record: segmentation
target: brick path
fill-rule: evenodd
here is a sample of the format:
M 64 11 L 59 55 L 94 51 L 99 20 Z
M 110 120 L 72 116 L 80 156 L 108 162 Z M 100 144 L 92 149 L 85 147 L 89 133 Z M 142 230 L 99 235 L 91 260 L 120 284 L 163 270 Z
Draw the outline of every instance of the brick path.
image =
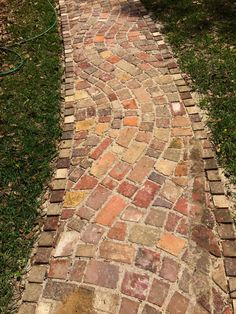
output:
M 233 313 L 229 292 L 232 298 L 236 297 L 236 276 L 234 231 L 226 197 L 219 176 L 213 153 L 198 112 L 185 81 L 162 36 L 143 8 L 139 1 L 76 1 L 66 0 L 60 2 L 63 34 L 65 47 L 65 90 L 64 131 L 57 168 L 47 209 L 47 219 L 34 256 L 26 290 L 23 295 L 23 302 L 19 313 L 30 314 L 74 313 L 151 314 L 165 313 L 176 314 Z

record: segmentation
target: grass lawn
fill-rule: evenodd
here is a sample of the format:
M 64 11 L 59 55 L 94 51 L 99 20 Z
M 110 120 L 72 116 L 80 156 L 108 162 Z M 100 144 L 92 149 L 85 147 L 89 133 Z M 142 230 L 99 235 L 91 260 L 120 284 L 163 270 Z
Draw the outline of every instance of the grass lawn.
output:
M 1 164 L 0 169 L 0 267 L 1 271 L 0 280 L 0 313 L 10 313 L 8 306 L 11 302 L 14 282 L 19 279 L 28 259 L 34 237 L 31 231 L 35 225 L 38 214 L 37 213 L 46 184 L 50 178 L 52 169 L 50 163 L 56 154 L 56 142 L 59 138 L 61 132 L 59 123 L 60 117 L 60 79 L 61 75 L 60 58 L 62 49 L 61 40 L 56 26 L 49 33 L 38 39 L 13 48 L 26 60 L 23 68 L 13 75 L 5 76 L 0 78 L 0 157 Z M 34 36 L 44 30 L 51 25 L 54 19 L 54 15 L 47 0 L 33 1 L 7 0 L 9 42 L 14 42 Z M 1 54 L 3 65 L 1 71 L 5 70 L 18 62 L 12 54 Z
M 236 182 L 236 4 L 234 0 L 200 0 L 196 1 L 190 0 L 142 0 L 144 4 L 164 26 L 164 31 L 178 58 L 180 65 L 185 72 L 189 73 L 194 81 L 194 88 L 205 96 L 201 104 L 208 112 L 209 117 L 208 121 L 221 165 L 224 167 L 226 175 L 230 177 L 233 182 Z

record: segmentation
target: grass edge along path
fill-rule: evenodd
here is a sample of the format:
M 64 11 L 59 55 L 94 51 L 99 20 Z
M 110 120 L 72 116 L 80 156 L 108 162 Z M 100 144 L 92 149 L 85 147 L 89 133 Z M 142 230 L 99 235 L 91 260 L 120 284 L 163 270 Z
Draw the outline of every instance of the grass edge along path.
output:
M 56 144 L 61 134 L 60 125 L 60 85 L 61 73 L 60 56 L 62 51 L 61 39 L 56 26 L 51 31 L 36 40 L 28 42 L 16 48 L 16 51 L 23 55 L 26 61 L 24 67 L 18 72 L 12 75 L 1 78 L 0 125 L 0 158 L 1 162 L 0 177 L 0 267 L 1 271 L 0 280 L 0 313 L 10 313 L 14 287 L 20 279 L 34 242 L 34 228 L 37 224 L 38 213 L 46 185 L 51 176 L 52 170 L 51 160 L 57 155 Z M 36 2 L 32 1 L 24 2 L 17 0 L 10 0 L 8 6 L 11 22 L 9 26 L 10 39 L 14 42 L 36 35 L 49 27 L 53 21 L 54 16 L 47 0 Z
M 190 75 L 193 80 L 193 88 L 205 96 L 199 105 L 208 111 L 208 124 L 211 130 L 213 142 L 214 142 L 219 162 L 224 167 L 225 175 L 229 177 L 234 184 L 236 180 L 236 90 L 236 4 L 231 0 L 201 0 L 197 1 L 189 0 L 141 0 L 147 9 L 153 14 L 154 18 L 161 22 L 164 27 L 164 31 L 178 59 L 180 65 L 183 70 Z

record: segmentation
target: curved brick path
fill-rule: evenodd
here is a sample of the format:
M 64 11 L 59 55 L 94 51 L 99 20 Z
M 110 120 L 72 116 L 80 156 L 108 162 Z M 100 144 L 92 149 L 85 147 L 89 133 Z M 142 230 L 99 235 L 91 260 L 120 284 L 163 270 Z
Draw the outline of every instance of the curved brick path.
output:
M 226 314 L 233 313 L 223 264 L 222 245 L 225 258 L 227 276 L 235 276 L 233 231 L 228 206 L 210 145 L 188 88 L 163 38 L 139 2 L 115 1 L 77 1 L 65 0 L 60 2 L 66 62 L 65 120 L 63 138 L 50 200 L 47 211 L 48 216 L 40 238 L 24 295 L 20 313 L 50 314 L 55 313 L 74 313 L 151 314 L 164 313 L 179 314 L 190 313 L 201 314 L 205 313 Z M 220 223 L 218 230 L 222 238 L 227 240 L 219 241 L 216 220 Z M 236 288 L 235 279 L 230 278 L 230 286 Z M 204 178 L 207 170 L 209 182 Z M 213 195 L 214 208 L 209 186 Z

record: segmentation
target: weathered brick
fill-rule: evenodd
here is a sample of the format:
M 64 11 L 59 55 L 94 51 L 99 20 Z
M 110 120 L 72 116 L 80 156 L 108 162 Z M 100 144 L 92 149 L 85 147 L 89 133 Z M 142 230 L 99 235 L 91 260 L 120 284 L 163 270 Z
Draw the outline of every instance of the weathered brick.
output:
M 156 242 L 159 237 L 159 233 L 158 229 L 147 226 L 135 225 L 131 228 L 129 235 L 129 241 L 136 243 L 141 244 L 148 246 L 154 246 Z
M 88 283 L 112 289 L 116 288 L 119 276 L 119 269 L 117 266 L 107 263 L 93 260 L 95 261 L 89 261 L 85 274 L 84 282 Z
M 121 289 L 122 293 L 123 293 L 129 296 L 137 298 L 141 300 L 144 300 L 146 297 L 148 289 L 149 277 L 146 275 L 142 275 L 135 273 L 130 272 L 126 272 L 123 280 Z
M 138 313 L 139 303 L 140 302 L 136 302 L 132 300 L 126 298 L 122 298 L 121 306 L 120 309 L 119 314 L 136 314 Z
M 83 277 L 86 265 L 86 261 L 76 260 L 73 265 L 71 270 L 70 271 L 70 280 L 81 282 L 82 281 L 82 277 Z
M 166 218 L 166 212 L 165 212 L 162 210 L 156 209 L 152 209 L 154 210 L 150 210 L 150 211 L 146 218 L 145 223 L 151 225 L 158 227 L 162 227 Z
M 187 313 L 188 303 L 189 305 L 189 300 L 178 292 L 175 292 L 171 299 L 169 304 L 168 305 L 167 310 L 168 308 L 169 313 L 174 314 L 182 314 Z
M 135 265 L 143 269 L 148 270 L 152 272 L 156 273 L 158 266 L 159 268 L 160 260 L 160 254 L 145 248 L 139 248 L 135 261 Z
M 46 274 L 47 268 L 46 266 L 41 266 L 43 265 L 38 266 L 34 265 L 36 266 L 32 266 L 32 270 L 31 268 L 28 279 L 29 282 L 40 283 L 42 283 L 44 279 Z
M 86 205 L 94 209 L 94 210 L 98 210 L 106 201 L 111 194 L 111 191 L 108 190 L 104 187 L 100 185 L 99 184 L 91 194 L 86 203 Z
M 125 152 L 122 158 L 125 161 L 131 164 L 135 163 L 139 158 L 142 154 L 146 148 L 146 143 L 139 142 L 133 141 L 129 147 Z
M 109 201 L 101 210 L 96 218 L 96 222 L 103 225 L 111 226 L 115 218 L 119 215 L 121 211 L 125 208 L 126 204 L 125 200 L 121 197 L 117 195 L 114 195 Z
M 177 280 L 178 274 L 180 267 L 180 266 L 177 262 L 170 258 L 166 257 L 164 257 L 162 262 L 162 266 L 160 272 L 160 276 L 165 279 L 169 281 L 174 282 Z
M 103 227 L 100 226 L 93 223 L 92 223 L 88 225 L 84 231 L 81 236 L 81 240 L 87 243 L 96 244 L 100 241 L 101 238 L 105 231 Z
M 28 284 L 25 291 L 24 291 L 22 299 L 24 300 L 22 301 L 33 302 L 37 302 L 41 294 L 42 290 L 42 285 L 35 283 L 28 283 Z
M 153 199 L 156 193 L 160 188 L 160 185 L 157 184 L 151 181 L 147 180 L 144 184 L 144 187 L 140 190 L 137 193 L 134 199 L 134 201 L 133 203 L 137 206 L 145 208 L 147 208 Z
M 141 183 L 153 168 L 155 162 L 150 158 L 145 156 L 139 160 L 132 171 L 129 176 L 129 179 L 135 182 L 137 182 Z
M 48 277 L 50 278 L 61 279 L 65 279 L 70 265 L 70 260 L 68 259 L 53 259 L 50 263 L 50 268 L 48 273 Z
M 123 241 L 125 238 L 127 227 L 127 225 L 123 222 L 116 222 L 114 226 L 109 230 L 108 235 L 109 238 L 121 241 Z
M 175 235 L 168 233 L 163 233 L 157 245 L 160 248 L 176 256 L 177 256 L 182 252 L 184 248 L 187 243 L 186 240 L 183 239 L 175 236 Z
M 125 181 L 121 183 L 117 191 L 123 195 L 127 197 L 131 198 L 137 190 L 138 188 L 134 185 L 128 182 L 129 181 Z
M 162 281 L 155 279 L 154 279 L 152 284 L 150 292 L 148 297 L 148 301 L 159 306 L 162 306 L 167 296 L 169 289 L 169 284 L 165 283 Z
M 97 185 L 98 181 L 97 179 L 91 176 L 87 175 L 86 175 L 82 177 L 81 177 L 79 181 L 75 186 L 75 189 L 81 190 L 85 190 L 92 189 Z
M 107 173 L 107 172 L 111 167 L 114 163 L 116 159 L 116 157 L 113 153 L 109 152 L 107 152 L 99 159 L 93 164 L 91 168 L 90 173 L 98 178 L 100 178 Z
M 116 164 L 113 168 L 109 174 L 110 176 L 119 181 L 123 179 L 130 169 L 130 166 L 127 164 L 123 162 L 120 162 Z
M 135 248 L 130 245 L 126 244 L 122 244 L 109 241 L 103 241 L 100 246 L 100 256 L 105 259 L 112 260 L 124 263 L 128 263 L 129 264 L 133 261 L 134 257 L 135 250 L 133 249 Z

